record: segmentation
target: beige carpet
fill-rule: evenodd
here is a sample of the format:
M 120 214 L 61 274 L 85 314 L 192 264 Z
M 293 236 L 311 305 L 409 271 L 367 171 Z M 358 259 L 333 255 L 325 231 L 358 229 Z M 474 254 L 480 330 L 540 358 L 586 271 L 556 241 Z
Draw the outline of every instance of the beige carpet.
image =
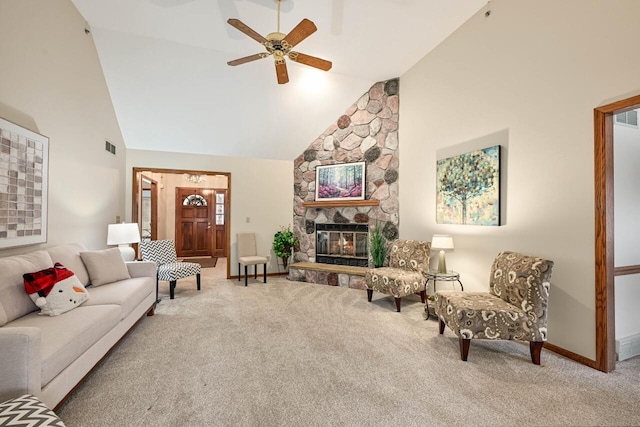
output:
M 293 282 L 270 278 L 267 284 L 252 280 L 246 288 L 243 282 L 216 278 L 215 269 L 204 270 L 202 291 L 196 291 L 194 281 L 179 282 L 174 301 L 164 294 L 154 316 L 143 319 L 120 345 L 57 412 L 68 426 L 315 426 L 333 425 L 354 426 L 585 425 L 640 425 L 640 357 L 619 363 L 615 373 L 604 374 L 543 350 L 541 368 L 530 363 L 527 346 L 512 342 L 473 341 L 468 362 L 460 362 L 457 339 L 450 330 L 438 336 L 436 320 L 426 320 L 418 296 L 403 299 L 403 313 L 395 313 L 393 299 L 377 293 L 369 304 L 364 291 Z M 161 293 L 168 294 L 165 284 L 161 283 Z

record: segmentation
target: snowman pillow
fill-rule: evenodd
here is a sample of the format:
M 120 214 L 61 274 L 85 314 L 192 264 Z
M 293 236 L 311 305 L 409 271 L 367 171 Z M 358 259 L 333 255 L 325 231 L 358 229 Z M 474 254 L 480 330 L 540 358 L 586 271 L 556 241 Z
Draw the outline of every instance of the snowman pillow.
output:
M 45 269 L 34 273 L 23 274 L 25 289 L 34 302 L 41 310 L 40 315 L 56 316 L 72 309 L 80 305 L 89 298 L 89 294 L 82 284 L 74 274 L 59 263 L 55 263 L 54 267 Z

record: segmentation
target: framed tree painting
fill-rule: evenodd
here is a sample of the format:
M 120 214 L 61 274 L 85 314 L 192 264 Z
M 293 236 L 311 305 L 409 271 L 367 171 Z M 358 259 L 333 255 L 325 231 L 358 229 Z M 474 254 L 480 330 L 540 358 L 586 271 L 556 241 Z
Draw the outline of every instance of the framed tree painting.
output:
M 47 203 L 48 159 L 49 139 L 8 121 L 0 118 L 0 248 L 20 246 L 47 242 Z
M 321 201 L 350 200 L 364 200 L 365 190 L 365 162 L 352 163 L 320 166 L 316 166 L 316 182 L 315 201 Z
M 437 161 L 436 220 L 437 224 L 459 224 L 493 226 L 500 226 L 500 161 L 501 147 L 497 145 Z

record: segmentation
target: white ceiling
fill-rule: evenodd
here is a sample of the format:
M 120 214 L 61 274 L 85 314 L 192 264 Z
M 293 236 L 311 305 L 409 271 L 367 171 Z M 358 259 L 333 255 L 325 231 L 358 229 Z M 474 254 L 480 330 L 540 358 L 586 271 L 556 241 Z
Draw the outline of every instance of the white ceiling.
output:
M 227 66 L 227 61 L 265 51 L 262 46 L 226 23 L 228 18 L 237 18 L 264 37 L 277 28 L 277 2 L 272 0 L 72 0 L 90 26 L 125 142 L 128 148 L 245 157 L 293 160 L 374 83 L 400 76 L 486 4 L 486 0 L 283 0 L 281 7 L 281 32 L 286 34 L 305 17 L 312 20 L 319 30 L 295 47 L 297 51 L 333 61 L 333 67 L 328 73 L 287 61 L 290 83 L 278 86 L 272 59 L 268 58 L 234 67 Z

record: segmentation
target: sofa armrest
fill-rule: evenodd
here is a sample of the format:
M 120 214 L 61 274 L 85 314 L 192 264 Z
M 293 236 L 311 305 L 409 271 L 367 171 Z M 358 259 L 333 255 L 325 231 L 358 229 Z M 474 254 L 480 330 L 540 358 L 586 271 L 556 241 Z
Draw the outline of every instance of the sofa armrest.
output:
M 131 262 L 126 262 L 129 273 L 132 278 L 137 277 L 150 277 L 155 279 L 157 275 L 157 270 L 156 263 L 151 261 L 133 261 Z
M 41 390 L 41 332 L 39 328 L 31 327 L 14 327 L 6 326 L 0 328 L 0 402 L 26 394 L 39 395 Z

